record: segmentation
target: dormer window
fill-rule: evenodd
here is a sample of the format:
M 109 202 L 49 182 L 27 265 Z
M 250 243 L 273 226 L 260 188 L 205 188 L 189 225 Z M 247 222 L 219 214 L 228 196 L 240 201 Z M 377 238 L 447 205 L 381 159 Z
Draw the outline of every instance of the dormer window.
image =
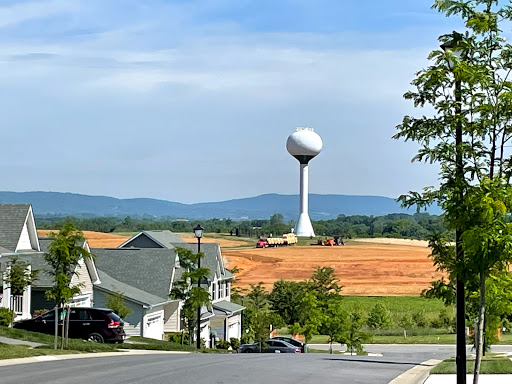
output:
M 212 300 L 216 300 L 216 285 L 214 282 L 212 285 Z
M 225 297 L 228 297 L 230 295 L 229 290 L 230 284 L 229 282 L 225 282 L 225 286 L 224 284 L 225 290 Z

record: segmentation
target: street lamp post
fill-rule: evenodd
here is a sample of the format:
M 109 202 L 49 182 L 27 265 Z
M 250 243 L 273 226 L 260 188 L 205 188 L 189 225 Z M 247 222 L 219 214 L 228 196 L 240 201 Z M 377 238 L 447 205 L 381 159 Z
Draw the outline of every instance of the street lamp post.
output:
M 462 231 L 459 225 L 457 225 L 455 236 L 455 253 L 457 270 L 456 293 L 456 368 L 457 384 L 466 384 L 466 348 L 465 325 L 465 287 L 463 277 L 461 276 L 463 268 L 464 258 L 462 246 Z M 462 185 L 464 177 L 462 146 L 462 122 L 461 118 L 462 106 L 462 87 L 461 80 L 456 77 L 454 93 L 455 99 L 455 106 L 454 110 L 456 119 L 455 146 L 456 144 L 456 159 L 455 172 L 456 182 L 460 200 L 463 196 Z M 461 59 L 463 53 L 458 44 L 462 39 L 462 34 L 458 33 L 454 31 L 451 36 L 451 40 L 441 45 L 441 48 L 445 51 L 450 51 L 457 59 Z M 452 60 L 448 60 L 448 65 L 451 70 L 455 68 Z
M 201 307 L 199 306 L 197 310 L 197 326 L 196 343 L 197 349 L 201 349 L 201 336 L 200 338 L 201 332 L 200 324 L 201 318 L 200 320 L 201 312 Z M 201 239 L 203 234 L 204 228 L 198 224 L 193 228 L 195 237 L 197 238 L 198 245 L 197 248 L 197 253 L 199 254 L 200 253 L 200 249 Z M 200 266 L 201 260 L 198 254 L 197 265 L 197 269 L 201 268 L 201 264 Z M 197 287 L 200 288 L 201 283 L 199 278 L 197 282 Z

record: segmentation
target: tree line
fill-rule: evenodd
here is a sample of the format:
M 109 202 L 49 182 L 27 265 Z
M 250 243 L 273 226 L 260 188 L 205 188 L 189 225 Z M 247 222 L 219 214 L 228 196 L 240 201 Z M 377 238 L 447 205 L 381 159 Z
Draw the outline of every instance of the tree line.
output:
M 87 218 L 65 217 L 58 218 L 52 217 L 36 217 L 38 229 L 60 229 L 67 223 L 71 223 L 81 230 L 87 230 L 107 233 L 118 232 L 136 232 L 144 230 L 170 230 L 174 232 L 193 232 L 192 228 L 200 221 L 206 232 L 215 233 L 230 233 L 234 236 L 255 237 L 274 235 L 280 236 L 285 233 L 289 233 L 296 223 L 293 221 L 285 222 L 282 214 L 276 213 L 268 219 L 257 219 L 241 221 L 236 221 L 229 218 L 216 218 L 201 220 L 172 220 L 138 217 L 101 217 Z M 322 236 L 334 236 L 338 235 L 344 238 L 389 237 L 419 239 L 426 239 L 435 234 L 442 234 L 450 240 L 454 237 L 453 231 L 447 231 L 443 221 L 443 217 L 426 213 L 406 214 L 397 213 L 379 216 L 351 215 L 353 216 L 340 215 L 335 219 L 312 221 L 316 234 Z

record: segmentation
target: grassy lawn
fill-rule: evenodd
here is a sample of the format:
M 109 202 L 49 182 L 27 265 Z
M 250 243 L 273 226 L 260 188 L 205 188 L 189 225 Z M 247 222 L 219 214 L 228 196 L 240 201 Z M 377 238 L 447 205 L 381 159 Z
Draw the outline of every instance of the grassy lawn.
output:
M 80 351 L 58 350 L 50 349 L 47 345 L 46 347 L 32 348 L 28 346 L 20 345 L 12 345 L 4 344 L 0 343 L 0 359 L 4 359 L 21 358 L 38 356 L 47 355 L 56 355 L 74 353 L 81 353 Z
M 77 339 L 69 339 L 69 348 L 63 350 L 59 349 L 53 350 L 54 341 L 54 337 L 50 335 L 5 327 L 0 326 L 0 336 L 40 343 L 44 345 L 36 348 L 30 348 L 29 346 L 0 344 L 0 358 L 4 359 L 9 358 L 16 358 L 47 355 L 78 353 L 111 352 L 117 352 L 124 349 L 153 350 L 170 351 L 185 351 L 189 352 L 196 351 L 194 347 L 163 341 L 138 337 L 134 337 L 129 339 L 137 343 L 107 344 L 95 343 Z M 207 352 L 214 353 L 223 351 L 209 350 Z M 60 346 L 60 337 L 57 344 Z
M 503 357 L 499 357 L 491 355 L 483 358 L 480 373 L 485 374 L 512 374 L 512 362 L 509 358 Z M 431 374 L 456 374 L 456 368 L 455 359 L 447 359 L 432 369 Z M 474 365 L 474 361 L 467 361 L 467 373 L 473 373 Z
M 168 351 L 180 351 L 195 352 L 196 350 L 195 346 L 183 345 L 171 342 L 152 339 L 140 337 L 131 337 L 129 341 L 133 341 L 136 343 L 128 343 L 118 344 L 116 348 L 125 349 L 159 350 Z
M 443 310 L 447 309 L 455 315 L 454 307 L 445 307 L 444 303 L 440 300 L 423 298 L 419 296 L 375 296 L 371 297 L 357 296 L 344 296 L 343 301 L 345 309 L 349 312 L 354 309 L 360 309 L 367 314 L 374 308 L 376 304 L 382 304 L 389 310 L 393 319 L 396 323 L 399 319 L 405 315 L 411 315 L 417 312 L 422 312 L 427 320 L 431 321 L 439 317 L 439 315 Z

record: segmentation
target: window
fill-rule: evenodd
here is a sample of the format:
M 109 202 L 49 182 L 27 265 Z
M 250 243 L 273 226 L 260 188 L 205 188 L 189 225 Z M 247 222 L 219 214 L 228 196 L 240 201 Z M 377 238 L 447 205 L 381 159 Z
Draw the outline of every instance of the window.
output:
M 90 320 L 90 318 L 89 314 L 87 310 L 81 309 L 72 308 L 70 312 L 70 320 Z
M 221 282 L 218 282 L 218 286 L 219 298 L 220 298 L 222 293 Z
M 230 283 L 229 282 L 225 282 L 225 286 L 224 284 L 225 290 L 225 297 L 228 297 L 230 295 L 229 290 Z
M 212 300 L 215 300 L 216 298 L 216 285 L 214 282 L 212 285 Z

